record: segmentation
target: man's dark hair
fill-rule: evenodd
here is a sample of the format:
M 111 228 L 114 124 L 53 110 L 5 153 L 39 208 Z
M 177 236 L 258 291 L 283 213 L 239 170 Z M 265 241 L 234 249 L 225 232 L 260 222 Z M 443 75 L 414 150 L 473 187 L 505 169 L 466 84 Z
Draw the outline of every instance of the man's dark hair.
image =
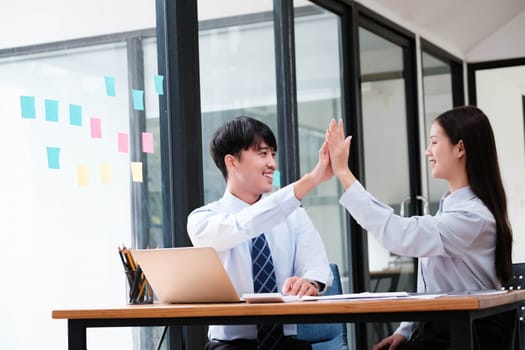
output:
M 277 145 L 275 137 L 272 131 L 267 125 L 260 121 L 247 116 L 239 116 L 227 122 L 218 129 L 214 133 L 210 143 L 210 152 L 213 160 L 223 175 L 227 180 L 227 172 L 224 157 L 229 154 L 239 158 L 242 150 L 248 150 L 249 148 L 258 149 L 260 144 L 264 142 L 275 152 L 277 152 Z

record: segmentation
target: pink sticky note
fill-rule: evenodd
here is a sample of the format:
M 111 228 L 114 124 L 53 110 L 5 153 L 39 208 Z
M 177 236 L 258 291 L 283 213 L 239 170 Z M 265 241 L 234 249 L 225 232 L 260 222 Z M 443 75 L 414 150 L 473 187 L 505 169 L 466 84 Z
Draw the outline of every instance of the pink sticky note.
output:
M 101 126 L 101 122 L 100 118 L 90 118 L 91 137 L 94 138 L 101 138 L 102 136 Z
M 128 153 L 129 146 L 127 145 L 129 144 L 128 141 L 129 137 L 127 133 L 118 133 L 118 151 L 122 153 Z
M 153 147 L 153 134 L 148 132 L 143 132 L 142 135 L 142 146 L 143 152 L 148 153 L 152 153 L 154 152 Z

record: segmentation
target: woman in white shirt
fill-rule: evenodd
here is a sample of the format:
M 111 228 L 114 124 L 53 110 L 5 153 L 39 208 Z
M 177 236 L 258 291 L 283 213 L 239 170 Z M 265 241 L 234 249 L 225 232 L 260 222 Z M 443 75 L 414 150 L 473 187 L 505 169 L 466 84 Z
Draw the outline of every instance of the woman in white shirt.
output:
M 425 153 L 431 167 L 433 177 L 448 181 L 449 190 L 442 196 L 439 209 L 435 216 L 428 215 L 405 218 L 394 214 L 392 208 L 376 200 L 356 179 L 348 167 L 348 160 L 351 137 L 345 138 L 342 122 L 331 122 L 327 131 L 327 137 L 332 168 L 345 190 L 339 201 L 360 225 L 376 238 L 386 249 L 403 256 L 418 257 L 418 293 L 461 292 L 471 290 L 500 289 L 503 282 L 510 280 L 512 276 L 512 233 L 508 218 L 505 192 L 502 184 L 493 132 L 488 119 L 482 111 L 472 105 L 453 109 L 438 116 L 431 125 L 430 144 Z M 446 349 L 450 346 L 448 324 L 441 322 L 403 322 L 394 334 L 384 339 L 375 346 L 373 350 Z M 501 323 L 498 317 L 475 321 L 479 349 L 495 350 L 505 346 L 501 339 Z

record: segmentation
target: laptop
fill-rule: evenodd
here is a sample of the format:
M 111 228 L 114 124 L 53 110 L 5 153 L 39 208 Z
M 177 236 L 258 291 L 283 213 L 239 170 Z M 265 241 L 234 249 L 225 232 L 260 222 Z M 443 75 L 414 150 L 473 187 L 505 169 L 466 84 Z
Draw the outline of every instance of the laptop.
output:
M 134 260 L 141 268 L 158 300 L 163 303 L 204 303 L 227 302 L 241 302 L 240 298 L 224 268 L 215 249 L 208 247 L 183 247 L 179 248 L 141 249 L 131 250 Z

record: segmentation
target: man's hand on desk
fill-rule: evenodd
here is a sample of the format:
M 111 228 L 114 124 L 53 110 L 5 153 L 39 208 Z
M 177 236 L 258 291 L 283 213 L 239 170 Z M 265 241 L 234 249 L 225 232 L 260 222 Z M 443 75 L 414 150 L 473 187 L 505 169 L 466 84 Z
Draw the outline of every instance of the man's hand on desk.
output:
M 318 282 L 295 276 L 286 279 L 282 289 L 282 293 L 286 295 L 294 295 L 300 298 L 305 295 L 310 296 L 317 296 L 320 290 L 320 286 Z

